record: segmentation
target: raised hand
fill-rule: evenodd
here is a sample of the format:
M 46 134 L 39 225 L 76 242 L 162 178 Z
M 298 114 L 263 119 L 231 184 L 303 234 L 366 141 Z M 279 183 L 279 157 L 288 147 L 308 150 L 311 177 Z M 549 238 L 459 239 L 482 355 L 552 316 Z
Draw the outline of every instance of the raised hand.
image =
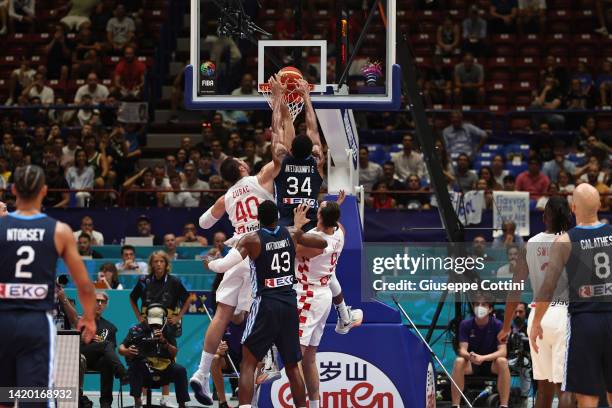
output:
M 309 220 L 306 215 L 309 208 L 308 204 L 303 203 L 294 209 L 294 227 L 297 229 L 301 229 L 302 226 L 306 225 L 309 221 Z
M 296 92 L 303 98 L 305 99 L 310 98 L 310 87 L 308 83 L 308 82 L 303 79 L 298 79 L 297 82 Z
M 278 97 L 282 97 L 282 96 L 285 92 L 287 88 L 286 84 L 281 83 L 280 78 L 279 80 L 278 74 L 276 74 L 271 77 L 270 76 L 269 82 L 271 89 L 272 96 L 276 98 Z
M 346 193 L 344 190 L 340 190 L 338 196 L 336 200 L 336 202 L 340 207 L 344 201 L 346 197 Z

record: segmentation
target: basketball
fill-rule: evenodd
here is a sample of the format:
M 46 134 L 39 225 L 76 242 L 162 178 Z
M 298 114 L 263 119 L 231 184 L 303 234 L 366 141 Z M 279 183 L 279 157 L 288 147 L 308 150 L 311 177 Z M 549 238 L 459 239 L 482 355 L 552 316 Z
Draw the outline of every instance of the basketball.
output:
M 279 70 L 278 74 L 280 78 L 280 82 L 287 85 L 288 89 L 294 88 L 298 80 L 303 79 L 303 76 L 300 70 L 294 67 L 288 66 L 290 67 L 285 67 Z

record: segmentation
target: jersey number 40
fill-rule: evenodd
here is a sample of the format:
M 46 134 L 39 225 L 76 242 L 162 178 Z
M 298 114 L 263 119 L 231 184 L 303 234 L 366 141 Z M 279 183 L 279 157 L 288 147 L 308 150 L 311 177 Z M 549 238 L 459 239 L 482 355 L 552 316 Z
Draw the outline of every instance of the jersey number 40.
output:
M 257 209 L 259 205 L 259 202 L 257 198 L 252 196 L 243 201 L 237 201 L 235 209 L 235 217 L 237 221 L 244 222 L 249 220 L 257 220 Z

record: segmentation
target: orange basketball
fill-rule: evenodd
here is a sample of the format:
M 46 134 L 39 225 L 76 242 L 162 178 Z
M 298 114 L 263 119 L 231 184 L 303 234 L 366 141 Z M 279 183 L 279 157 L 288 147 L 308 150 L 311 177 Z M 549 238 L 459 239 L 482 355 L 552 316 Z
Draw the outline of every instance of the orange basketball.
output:
M 280 82 L 283 84 L 287 84 L 289 90 L 296 85 L 299 79 L 303 79 L 303 76 L 300 70 L 294 67 L 288 66 L 290 67 L 285 67 L 279 70 L 278 74 L 280 78 Z
M 286 85 L 287 89 L 285 97 L 287 102 L 294 102 L 302 99 L 297 93 L 293 92 L 297 87 L 297 81 L 304 78 L 300 70 L 294 67 L 289 66 L 283 68 L 278 72 L 279 78 L 281 83 Z

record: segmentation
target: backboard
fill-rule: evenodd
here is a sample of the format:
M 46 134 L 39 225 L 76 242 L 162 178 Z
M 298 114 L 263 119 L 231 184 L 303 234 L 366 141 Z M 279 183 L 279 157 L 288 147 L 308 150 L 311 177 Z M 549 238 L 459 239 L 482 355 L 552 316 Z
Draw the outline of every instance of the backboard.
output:
M 314 87 L 312 98 L 314 107 L 319 109 L 392 110 L 399 109 L 401 72 L 399 66 L 395 64 L 396 18 L 395 0 L 351 0 L 290 2 L 303 4 L 301 9 L 284 9 L 277 0 L 191 0 L 191 34 L 190 63 L 185 70 L 185 104 L 188 109 L 268 109 L 268 105 L 257 89 L 260 84 L 268 82 L 269 77 L 283 67 L 293 66 L 301 70 L 304 76 Z

